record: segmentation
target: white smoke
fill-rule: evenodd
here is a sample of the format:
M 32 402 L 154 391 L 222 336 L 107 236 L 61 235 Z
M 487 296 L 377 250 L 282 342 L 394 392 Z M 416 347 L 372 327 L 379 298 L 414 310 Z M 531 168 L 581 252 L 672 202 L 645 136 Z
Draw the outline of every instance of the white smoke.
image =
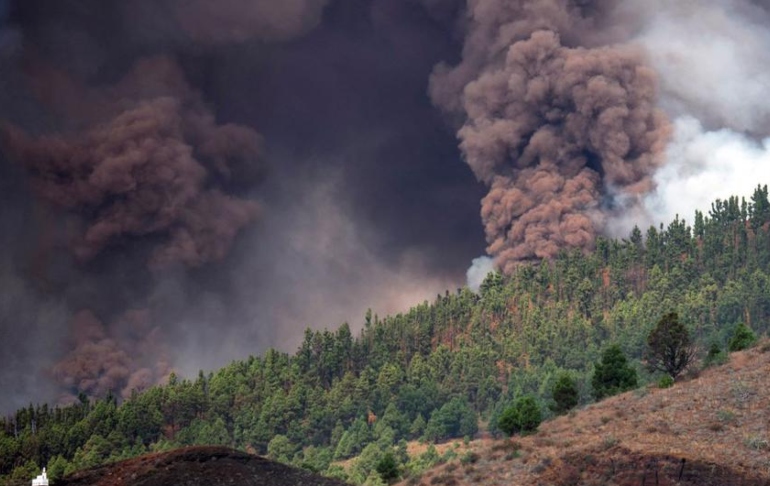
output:
M 770 120 L 770 106 L 767 95 L 770 84 L 770 15 L 749 0 L 724 1 L 720 0 L 677 1 L 647 0 L 636 8 L 638 17 L 645 18 L 643 26 L 633 41 L 644 46 L 652 63 L 660 77 L 664 108 L 673 116 L 692 115 L 711 128 L 728 128 L 757 134 Z
M 759 142 L 739 134 L 729 129 L 706 131 L 697 119 L 690 117 L 681 117 L 675 121 L 675 136 L 667 151 L 667 164 L 656 173 L 657 190 L 646 198 L 645 205 L 654 223 L 670 221 L 677 215 L 691 222 L 695 209 L 707 210 L 715 199 L 726 199 L 732 195 L 749 196 L 757 184 L 767 184 L 770 180 L 770 137 Z
M 770 47 L 770 13 L 750 0 L 685 0 L 674 2 L 663 0 L 640 0 L 625 3 L 621 12 L 624 18 L 633 18 L 637 23 L 633 41 L 645 47 L 651 63 L 659 75 L 663 108 L 672 116 L 674 124 L 673 138 L 667 150 L 665 165 L 655 174 L 656 190 L 643 201 L 648 215 L 624 214 L 609 223 L 610 232 L 616 235 L 627 230 L 632 222 L 641 226 L 671 221 L 677 214 L 691 223 L 695 209 L 707 210 L 715 199 L 735 195 L 748 197 L 757 185 L 770 183 Z
M 467 270 L 466 277 L 468 288 L 474 292 L 478 292 L 483 282 L 487 275 L 495 270 L 494 260 L 491 258 L 486 256 L 482 256 L 472 260 L 472 266 Z

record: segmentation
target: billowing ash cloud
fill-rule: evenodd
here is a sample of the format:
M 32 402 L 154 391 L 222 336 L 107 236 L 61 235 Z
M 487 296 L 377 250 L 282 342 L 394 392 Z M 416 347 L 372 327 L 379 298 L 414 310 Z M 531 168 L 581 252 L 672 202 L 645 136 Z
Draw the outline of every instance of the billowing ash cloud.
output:
M 249 184 L 248 177 L 260 173 L 261 139 L 252 129 L 236 125 L 217 125 L 213 116 L 194 95 L 177 67 L 167 58 L 140 61 L 116 87 L 78 98 L 81 103 L 89 103 L 89 97 L 99 100 L 90 106 L 79 105 L 77 109 L 98 118 L 81 132 L 68 137 L 59 135 L 31 137 L 11 125 L 4 130 L 4 145 L 11 157 L 26 168 L 34 191 L 47 202 L 80 216 L 83 229 L 73 236 L 72 250 L 80 261 L 90 260 L 110 246 L 135 244 L 136 239 L 155 239 L 148 259 L 150 266 L 157 269 L 176 264 L 195 266 L 223 259 L 239 231 L 255 219 L 259 209 L 255 202 L 226 194 L 228 184 Z M 118 100 L 114 104 L 103 100 Z
M 83 392 L 89 396 L 103 396 L 111 392 L 127 397 L 135 390 L 142 390 L 164 378 L 170 370 L 166 350 L 157 335 L 160 331 L 158 327 L 151 328 L 149 312 L 136 310 L 127 312 L 108 328 L 91 311 L 85 310 L 75 314 L 72 320 L 73 340 L 71 351 L 52 368 L 51 372 L 56 379 L 66 390 L 75 394 Z
M 193 268 L 224 260 L 237 235 L 258 217 L 259 204 L 238 194 L 241 188 L 253 187 L 262 175 L 262 139 L 253 129 L 235 124 L 220 124 L 196 91 L 187 83 L 183 70 L 169 57 L 138 57 L 122 79 L 113 84 L 91 86 L 64 69 L 48 63 L 42 55 L 30 54 L 22 63 L 33 95 L 54 115 L 63 118 L 61 133 L 32 135 L 8 121 L 2 127 L 2 146 L 6 156 L 24 170 L 27 184 L 38 200 L 69 221 L 65 227 L 47 231 L 45 238 L 64 242 L 78 264 L 85 264 L 99 257 L 108 262 L 118 252 L 157 271 L 182 267 Z M 143 325 L 148 309 L 126 314 L 105 327 L 90 309 L 92 303 L 82 301 L 83 308 L 72 318 L 75 341 L 64 359 L 54 365 L 52 375 L 65 392 L 103 395 L 110 391 L 126 395 L 133 389 L 142 389 L 163 377 L 169 369 L 167 353 L 160 353 L 159 335 Z M 153 278 L 136 269 L 134 285 L 151 287 Z M 116 331 L 121 328 L 133 328 L 134 332 Z M 121 311 L 112 307 L 107 315 Z M 143 301 L 130 304 L 145 307 Z
M 623 238 L 634 225 L 658 224 L 679 215 L 688 218 L 715 198 L 750 193 L 757 182 L 765 183 L 770 105 L 765 97 L 770 85 L 768 50 L 770 43 L 770 11 L 764 3 L 748 0 L 709 0 L 702 2 L 533 0 L 510 2 L 467 2 L 462 60 L 451 67 L 440 64 L 430 81 L 433 102 L 459 120 L 461 148 L 476 176 L 491 188 L 482 209 L 489 252 L 503 269 L 509 270 L 521 260 L 551 256 L 562 247 L 590 248 L 598 231 Z M 669 126 L 659 109 L 674 121 Z
M 140 267 L 145 266 L 158 273 L 180 268 L 195 268 L 224 260 L 239 233 L 256 220 L 261 208 L 246 192 L 256 186 L 263 174 L 263 141 L 254 129 L 239 124 L 219 123 L 199 92 L 188 83 L 184 69 L 170 56 L 127 55 L 122 61 L 131 60 L 132 66 L 115 82 L 95 82 L 84 79 L 82 65 L 70 65 L 55 45 L 63 35 L 82 28 L 84 36 L 73 55 L 86 57 L 98 48 L 90 19 L 71 16 L 69 11 L 45 17 L 16 4 L 19 23 L 28 22 L 24 51 L 17 53 L 19 73 L 36 102 L 58 120 L 58 131 L 43 130 L 32 124 L 33 134 L 9 120 L 2 125 L 2 148 L 7 158 L 21 168 L 38 206 L 67 221 L 63 227 L 48 223 L 37 241 L 42 253 L 49 253 L 61 242 L 83 269 L 98 259 L 108 268 L 117 256 L 141 265 L 132 271 L 137 296 L 153 286 L 153 277 Z M 114 392 L 125 396 L 135 389 L 140 390 L 162 379 L 170 369 L 170 361 L 159 328 L 149 326 L 153 313 L 141 297 L 132 297 L 101 310 L 106 320 L 90 308 L 106 298 L 91 290 L 71 299 L 70 307 L 81 306 L 72 317 L 72 337 L 63 358 L 51 366 L 50 373 L 64 393 L 98 395 Z M 310 1 L 258 7 L 237 14 L 245 2 L 224 2 L 213 12 L 210 2 L 193 2 L 182 10 L 177 2 L 154 6 L 156 15 L 170 9 L 169 25 L 175 25 L 189 43 L 215 44 L 256 39 L 286 39 L 304 32 L 318 21 L 325 2 Z M 36 274 L 41 281 L 49 279 L 44 261 Z M 88 278 L 83 272 L 73 272 L 62 280 Z M 3 313 L 3 327 L 12 332 L 7 321 L 14 317 Z M 132 7 L 148 12 L 149 4 L 133 3 Z M 139 306 L 140 310 L 122 311 L 121 305 Z M 110 7 L 104 3 L 95 11 L 103 13 Z
M 453 68 L 438 67 L 431 81 L 431 95 L 439 106 L 466 116 L 458 135 L 465 158 L 478 178 L 491 188 L 483 200 L 481 213 L 489 246 L 488 251 L 504 271 L 511 271 L 520 261 L 554 256 L 562 247 L 592 248 L 596 234 L 603 230 L 607 214 L 637 205 L 652 186 L 652 176 L 660 164 L 669 129 L 665 116 L 656 108 L 656 78 L 638 50 L 626 47 L 583 47 L 577 44 L 589 41 L 599 12 L 574 2 L 471 2 L 469 8 L 470 24 L 462 63 Z
M 457 16 L 463 2 L 289 0 L 284 2 L 140 0 L 80 0 L 76 3 L 15 0 L 0 3 L 0 224 L 3 248 L 0 260 L 0 388 L 11 391 L 0 396 L 0 410 L 79 393 L 125 395 L 163 379 L 173 369 L 192 374 L 277 345 L 291 352 L 306 327 L 336 326 L 347 319 L 355 329 L 368 306 L 381 314 L 397 311 L 461 284 L 464 262 L 480 251 L 483 242 L 475 210 L 482 190 L 459 159 L 452 136 L 424 92 L 432 66 L 455 55 Z

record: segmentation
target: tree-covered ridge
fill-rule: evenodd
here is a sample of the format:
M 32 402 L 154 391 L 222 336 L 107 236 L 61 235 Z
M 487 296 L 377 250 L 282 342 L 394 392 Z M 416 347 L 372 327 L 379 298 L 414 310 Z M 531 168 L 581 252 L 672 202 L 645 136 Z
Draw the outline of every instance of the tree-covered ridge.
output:
M 593 400 L 589 379 L 604 347 L 616 342 L 645 379 L 641 365 L 649 333 L 665 313 L 676 312 L 697 344 L 704 350 L 714 341 L 723 349 L 736 326 L 742 322 L 758 333 L 767 333 L 770 311 L 770 204 L 766 186 L 757 188 L 749 201 L 735 197 L 715 202 L 708 213 L 696 212 L 693 227 L 680 218 L 643 232 L 636 227 L 626 240 L 599 239 L 594 253 L 564 252 L 555 259 L 521 266 L 511 275 L 490 274 L 477 295 L 466 288 L 439 296 L 398 315 L 381 318 L 369 312 L 357 337 L 346 323 L 334 331 L 306 331 L 303 343 L 294 355 L 273 350 L 258 358 L 254 356 L 193 380 L 172 378 L 167 385 L 152 388 L 119 404 L 113 396 L 64 407 L 30 406 L 0 421 L 0 478 L 28 480 L 37 468 L 47 464 L 52 475 L 154 450 L 193 444 L 229 444 L 356 482 L 376 481 L 375 468 L 387 455 L 416 472 L 439 459 L 435 452 L 407 460 L 404 440 L 420 438 L 433 441 L 475 435 L 480 420 L 494 429 L 496 418 L 514 399 L 530 393 L 537 398 L 546 414 L 550 387 L 559 376 L 570 375 L 579 382 L 581 403 Z M 333 461 L 360 456 L 346 472 Z

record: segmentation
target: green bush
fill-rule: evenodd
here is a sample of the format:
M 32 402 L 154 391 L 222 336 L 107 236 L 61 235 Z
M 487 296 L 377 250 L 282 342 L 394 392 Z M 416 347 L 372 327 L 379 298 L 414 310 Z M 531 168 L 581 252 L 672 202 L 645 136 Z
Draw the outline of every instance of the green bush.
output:
M 558 414 L 562 414 L 567 412 L 578 404 L 579 400 L 579 391 L 576 381 L 567 373 L 561 373 L 557 378 L 551 390 L 553 402 L 550 407 L 552 411 Z
M 399 478 L 400 474 L 399 468 L 396 459 L 392 453 L 388 452 L 377 462 L 375 469 L 384 482 L 388 483 Z
M 460 457 L 460 462 L 465 465 L 469 464 L 473 464 L 477 462 L 480 458 L 480 456 L 476 453 L 472 451 L 468 451 Z
M 429 441 L 438 441 L 456 437 L 471 436 L 475 435 L 478 429 L 477 416 L 465 398 L 456 398 L 451 400 L 438 409 L 433 412 L 425 428 L 424 438 Z
M 620 393 L 631 390 L 637 387 L 637 372 L 628 362 L 620 346 L 616 344 L 610 346 L 604 351 L 601 362 L 596 364 L 594 374 L 592 378 L 592 386 L 594 391 L 594 395 L 597 400 Z
M 438 453 L 434 445 L 430 444 L 427 450 L 418 456 L 411 457 L 406 465 L 406 469 L 409 476 L 414 477 L 420 476 L 423 473 L 429 469 L 434 467 L 442 462 L 442 458 Z
M 542 421 L 542 413 L 534 397 L 528 395 L 517 399 L 511 406 L 504 410 L 498 419 L 497 425 L 500 430 L 510 436 L 516 433 L 528 433 L 536 430 Z
M 738 351 L 746 349 L 752 346 L 757 341 L 757 337 L 751 329 L 743 323 L 738 323 L 732 337 L 729 342 L 728 347 L 730 352 Z
M 674 379 L 669 375 L 664 375 L 658 382 L 658 387 L 662 389 L 669 388 L 673 386 L 674 384 Z
M 706 356 L 704 360 L 704 367 L 707 367 L 724 364 L 727 360 L 727 356 L 725 352 L 723 352 L 718 342 L 714 341 L 710 344 L 710 346 Z

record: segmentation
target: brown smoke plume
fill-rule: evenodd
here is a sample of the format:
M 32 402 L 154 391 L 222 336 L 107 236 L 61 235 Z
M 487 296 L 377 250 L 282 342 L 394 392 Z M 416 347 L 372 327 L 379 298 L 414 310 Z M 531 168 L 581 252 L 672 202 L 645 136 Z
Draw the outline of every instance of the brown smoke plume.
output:
M 82 392 L 90 396 L 103 396 L 111 392 L 123 397 L 129 396 L 132 391 L 140 391 L 156 383 L 166 377 L 170 370 L 166 357 L 166 351 L 158 339 L 160 329 L 151 327 L 149 312 L 137 310 L 127 312 L 108 328 L 90 311 L 84 310 L 76 313 L 72 320 L 73 340 L 73 349 L 59 362 L 52 369 L 53 376 L 72 397 Z
M 179 66 L 168 57 L 141 58 L 118 84 L 91 89 L 68 75 L 40 63 L 28 66 L 33 88 L 43 102 L 66 121 L 70 128 L 62 134 L 32 136 L 6 122 L 1 131 L 4 151 L 26 170 L 32 190 L 38 197 L 77 222 L 67 226 L 70 251 L 84 265 L 99 256 L 109 259 L 115 254 L 140 255 L 150 269 L 157 272 L 174 266 L 197 267 L 224 259 L 238 234 L 258 217 L 260 209 L 258 203 L 241 195 L 263 177 L 262 139 L 253 129 L 233 124 L 218 124 L 198 93 L 189 86 Z M 52 376 L 69 397 L 80 392 L 99 397 L 110 391 L 124 396 L 158 382 L 171 370 L 159 329 L 150 327 L 151 311 L 131 311 L 106 326 L 89 310 L 83 310 L 73 317 L 74 343 L 68 354 L 52 368 Z
M 261 139 L 252 129 L 235 125 L 217 125 L 198 97 L 186 84 L 181 73 L 169 59 L 159 58 L 140 62 L 118 86 L 81 97 L 77 110 L 89 127 L 76 134 L 32 137 L 9 125 L 4 130 L 4 144 L 17 161 L 27 168 L 33 187 L 39 196 L 50 203 L 81 216 L 84 228 L 74 237 L 73 250 L 79 261 L 88 261 L 110 247 L 132 244 L 132 240 L 152 239 L 154 244 L 147 263 L 157 270 L 179 263 L 194 267 L 224 258 L 236 235 L 258 215 L 258 205 L 253 201 L 226 194 L 230 184 L 244 184 L 246 178 L 261 171 Z
M 189 83 L 179 58 L 193 71 L 223 52 L 224 46 L 238 43 L 287 41 L 306 33 L 319 24 L 328 0 L 285 0 L 274 2 L 239 0 L 135 0 L 84 0 L 74 5 L 12 0 L 13 20 L 0 13 L 0 35 L 6 22 L 19 22 L 19 48 L 13 59 L 1 57 L 13 70 L 59 132 L 40 131 L 40 123 L 26 123 L 24 129 L 8 120 L 0 120 L 0 147 L 4 156 L 23 169 L 34 195 L 65 224 L 57 225 L 57 234 L 45 237 L 58 243 L 63 241 L 79 266 L 68 271 L 85 277 L 121 269 L 121 277 L 130 283 L 115 284 L 115 298 L 103 291 L 72 290 L 78 311 L 73 320 L 73 348 L 51 371 L 56 381 L 68 392 L 102 396 L 109 391 L 125 394 L 157 382 L 170 370 L 168 357 L 160 343 L 160 331 L 147 323 L 160 317 L 163 305 L 146 303 L 147 294 L 162 279 L 187 278 L 179 269 L 200 267 L 224 260 L 239 234 L 257 219 L 261 210 L 252 193 L 264 175 L 262 136 L 248 126 L 218 123 L 214 111 L 204 102 L 205 81 L 200 92 Z M 102 323 L 95 315 L 123 317 Z M 127 307 L 151 309 L 120 313 Z M 46 280 L 45 269 L 38 269 L 38 278 Z
M 669 130 L 667 119 L 655 108 L 657 80 L 639 52 L 626 46 L 590 47 L 573 46 L 581 40 L 582 30 L 596 24 L 600 11 L 595 3 L 567 1 L 524 1 L 512 2 L 469 2 L 469 11 L 472 21 L 466 42 L 463 62 L 453 70 L 439 65 L 431 79 L 431 92 L 434 102 L 446 110 L 461 113 L 466 119 L 458 134 L 465 159 L 479 179 L 491 187 L 481 206 L 489 252 L 503 270 L 509 272 L 522 260 L 551 257 L 565 247 L 591 248 L 608 209 L 604 207 L 607 196 L 623 209 L 639 203 L 639 196 L 652 189 L 651 176 L 659 165 Z

